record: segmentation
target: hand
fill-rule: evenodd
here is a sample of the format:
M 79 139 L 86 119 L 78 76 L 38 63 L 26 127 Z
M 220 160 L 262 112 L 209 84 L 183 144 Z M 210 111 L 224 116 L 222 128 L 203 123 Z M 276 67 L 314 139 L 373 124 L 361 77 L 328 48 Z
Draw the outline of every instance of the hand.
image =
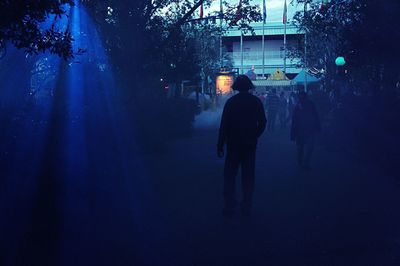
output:
M 224 156 L 224 150 L 222 149 L 218 149 L 217 151 L 217 155 L 219 158 L 223 158 Z

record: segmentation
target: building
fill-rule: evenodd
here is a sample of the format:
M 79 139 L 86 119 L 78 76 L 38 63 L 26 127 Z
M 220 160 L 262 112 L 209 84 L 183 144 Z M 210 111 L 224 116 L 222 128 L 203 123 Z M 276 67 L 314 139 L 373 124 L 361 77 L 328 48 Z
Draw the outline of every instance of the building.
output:
M 281 22 L 267 22 L 264 27 L 265 47 L 264 70 L 263 67 L 262 37 L 263 29 L 263 22 L 251 24 L 255 32 L 254 35 L 250 32 L 243 35 L 243 67 L 242 69 L 241 37 L 241 31 L 236 27 L 228 31 L 223 37 L 223 43 L 233 62 L 233 68 L 239 68 L 239 73 L 244 74 L 253 68 L 257 79 L 266 79 L 273 73 L 279 69 L 283 71 L 284 65 L 284 24 Z M 297 27 L 293 25 L 286 24 L 287 47 L 287 51 L 292 48 L 299 46 L 302 39 L 303 34 L 299 32 Z M 302 70 L 299 66 L 300 60 L 287 58 L 286 63 L 286 75 L 290 80 Z

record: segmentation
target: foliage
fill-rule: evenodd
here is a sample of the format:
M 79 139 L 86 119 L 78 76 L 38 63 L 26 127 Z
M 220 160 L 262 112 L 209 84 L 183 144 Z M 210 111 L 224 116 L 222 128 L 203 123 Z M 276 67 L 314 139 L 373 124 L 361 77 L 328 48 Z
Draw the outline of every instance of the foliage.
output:
M 393 172 L 397 170 L 400 146 L 398 139 L 400 128 L 396 121 L 400 115 L 400 71 L 397 65 L 400 52 L 394 43 L 400 39 L 400 33 L 396 28 L 400 6 L 400 2 L 396 0 L 381 1 L 377 0 L 340 0 L 327 2 L 325 8 L 321 9 L 318 1 L 307 0 L 298 0 L 302 5 L 306 1 L 308 5 L 308 12 L 298 12 L 295 16 L 295 22 L 308 36 L 308 55 L 307 66 L 327 69 L 326 77 L 329 81 L 333 80 L 331 89 L 335 91 L 333 101 L 333 115 L 335 123 L 325 131 L 332 134 L 331 144 L 358 151 L 359 155 L 374 163 L 378 163 Z M 342 68 L 334 66 L 334 61 L 337 56 L 343 56 L 347 64 Z M 300 47 L 296 53 L 301 55 L 304 47 Z
M 176 132 L 188 131 L 196 110 L 196 103 L 185 99 L 166 99 L 165 83 L 174 83 L 179 87 L 181 80 L 191 80 L 199 83 L 201 69 L 209 73 L 219 66 L 219 37 L 222 33 L 218 20 L 223 19 L 223 25 L 235 25 L 231 21 L 236 20 L 238 11 L 237 5 L 230 6 L 225 2 L 224 17 L 218 12 L 211 14 L 218 24 L 201 22 L 193 25 L 190 21 L 198 18 L 198 7 L 203 3 L 207 8 L 213 0 L 106 0 L 102 1 L 92 0 L 80 0 L 82 6 L 88 10 L 101 36 L 120 90 L 118 97 L 138 132 L 135 132 L 144 143 L 162 142 L 173 135 L 180 135 Z M 41 29 L 46 18 L 54 16 L 55 21 L 66 14 L 63 4 L 73 5 L 73 0 L 53 1 L 1 1 L 3 7 L 11 14 L 17 9 L 17 15 L 1 23 L 1 38 L 11 40 L 19 48 L 23 48 L 32 53 L 50 51 L 68 59 L 73 56 L 71 43 L 73 39 L 68 30 L 64 32 L 56 31 L 56 27 L 52 27 L 47 31 Z M 243 30 L 248 29 L 250 20 L 260 20 L 259 7 L 250 4 L 252 0 L 242 0 L 241 19 L 238 24 Z
M 298 0 L 299 4 L 307 3 L 307 12 L 297 12 L 294 18 L 294 22 L 303 32 L 307 33 L 307 65 L 311 67 L 324 68 L 327 72 L 327 77 L 331 79 L 336 77 L 337 71 L 334 61 L 337 56 L 344 56 L 347 62 L 348 78 L 356 87 L 365 83 L 363 79 L 373 78 L 374 82 L 369 82 L 370 86 L 376 89 L 387 84 L 393 89 L 399 78 L 399 72 L 396 66 L 396 58 L 399 58 L 399 50 L 393 45 L 389 45 L 400 38 L 398 31 L 393 30 L 392 26 L 397 24 L 397 13 L 400 8 L 400 2 L 393 0 L 383 2 L 376 0 L 344 0 L 327 2 L 322 9 L 319 1 L 305 0 Z M 292 56 L 303 58 L 304 46 L 292 52 Z
M 128 112 L 134 114 L 142 114 L 135 117 L 132 123 L 136 125 L 139 130 L 136 134 L 147 147 L 178 135 L 191 128 L 192 121 L 196 111 L 196 102 L 185 99 L 166 99 L 165 83 L 176 83 L 170 87 L 180 88 L 180 81 L 185 80 L 199 82 L 201 78 L 201 69 L 208 74 L 219 65 L 219 37 L 222 32 L 218 22 L 219 12 L 211 14 L 214 18 L 208 22 L 199 20 L 198 8 L 202 2 L 206 6 L 211 4 L 212 0 L 183 0 L 127 1 L 111 0 L 101 1 L 87 0 L 83 2 L 88 8 L 94 18 L 103 38 L 121 86 L 124 90 Z M 236 9 L 232 9 L 225 12 L 223 25 L 228 25 L 233 17 L 229 12 L 236 13 Z M 242 10 L 252 9 L 247 1 L 243 1 Z M 249 12 L 244 11 L 244 20 L 249 21 Z
M 199 43 L 208 40 L 207 47 L 214 47 L 219 51 L 219 44 L 215 47 L 216 43 L 214 38 L 219 36 L 221 32 L 217 25 L 199 23 L 192 27 L 188 21 L 197 18 L 198 14 L 196 12 L 202 1 L 186 0 L 182 1 L 170 0 L 142 1 L 130 1 L 122 3 L 116 0 L 100 1 L 85 0 L 85 4 L 90 8 L 105 38 L 116 67 L 124 73 L 129 71 L 130 75 L 121 74 L 137 80 L 138 75 L 141 79 L 154 79 L 167 76 L 167 80 L 174 81 L 195 77 L 201 68 L 198 63 L 205 61 L 192 56 L 198 51 Z M 244 0 L 242 4 L 242 17 L 241 24 L 244 28 L 249 21 L 259 19 L 260 15 L 256 12 L 260 8 L 250 5 L 251 0 Z M 224 25 L 229 25 L 237 12 L 236 8 L 225 3 Z M 210 34 L 210 38 L 200 40 L 198 35 L 206 33 Z M 203 1 L 205 6 L 210 5 L 212 0 Z M 140 63 L 135 66 L 131 64 L 132 60 Z M 219 61 L 219 55 L 212 59 Z M 112 12 L 106 12 L 110 6 Z M 122 69 L 125 65 L 129 69 Z M 218 11 L 214 16 L 219 16 Z
M 98 25 L 116 69 L 124 77 L 146 79 L 150 77 L 170 76 L 169 81 L 185 79 L 198 73 L 200 68 L 198 60 L 193 55 L 199 47 L 196 32 L 203 30 L 215 37 L 219 36 L 222 32 L 220 28 L 198 25 L 194 31 L 190 27 L 186 27 L 187 21 L 197 17 L 198 7 L 202 4 L 206 7 L 211 5 L 212 0 L 157 0 L 151 1 L 147 0 L 131 1 L 107 0 L 103 1 L 81 0 L 90 10 Z M 63 0 L 59 1 L 47 0 L 34 1 L 30 0 L 20 1 L 1 0 L 0 5 L 0 41 L 3 45 L 5 41 L 9 40 L 18 48 L 23 48 L 29 54 L 49 51 L 66 59 L 73 57 L 72 45 L 73 37 L 68 28 L 63 31 L 56 27 L 56 21 L 64 16 L 68 17 L 66 13 L 67 7 L 74 4 L 74 0 Z M 240 7 L 225 2 L 224 12 L 223 16 L 217 12 L 213 14 L 214 22 L 219 18 L 224 20 L 224 25 L 234 25 L 239 22 L 238 26 L 245 31 L 251 29 L 248 23 L 262 19 L 258 7 L 251 4 L 251 0 L 242 0 Z M 50 18 L 54 18 L 53 23 L 46 28 L 44 23 Z M 207 38 L 212 46 L 216 44 L 214 38 Z M 217 56 L 213 56 L 214 61 L 220 60 Z M 240 21 L 236 20 L 239 13 Z M 204 38 L 200 41 L 204 44 Z M 133 65 L 132 62 L 140 62 Z M 172 71 L 170 65 L 174 66 Z
M 73 4 L 73 0 L 62 0 L 58 1 L 48 0 L 30 0 L 18 1 L 0 0 L 0 42 L 4 44 L 6 41 L 10 41 L 18 48 L 25 49 L 28 54 L 36 54 L 40 52 L 50 51 L 51 53 L 56 54 L 66 59 L 73 57 L 72 45 L 73 37 L 68 29 L 63 31 L 56 28 L 55 24 L 57 20 L 66 15 L 66 7 Z M 50 27 L 46 28 L 42 24 L 50 17 L 54 17 L 54 22 Z
M 352 2 L 349 1 L 339 4 L 333 2 L 327 3 L 324 9 L 321 9 L 319 2 L 307 1 L 307 6 L 306 11 L 302 11 L 296 12 L 294 19 L 294 23 L 299 29 L 307 35 L 307 62 L 304 61 L 304 39 L 301 40 L 299 49 L 292 50 L 292 57 L 301 58 L 303 64 L 307 64 L 308 67 L 315 67 L 319 69 L 325 69 L 327 76 L 332 77 L 335 73 L 336 68 L 335 63 L 335 59 L 339 56 L 345 55 L 349 48 L 349 42 L 346 38 L 346 31 L 351 27 L 358 15 Z M 304 1 L 299 0 L 299 4 L 304 4 Z
M 249 30 L 254 34 L 253 29 L 250 25 L 251 22 L 257 22 L 262 20 L 262 16 L 260 11 L 260 7 L 257 5 L 251 5 L 252 0 L 242 0 L 240 8 L 236 5 L 231 5 L 228 1 L 224 1 L 226 13 L 225 11 L 224 16 L 225 21 L 229 28 L 236 26 L 240 29 L 246 34 Z

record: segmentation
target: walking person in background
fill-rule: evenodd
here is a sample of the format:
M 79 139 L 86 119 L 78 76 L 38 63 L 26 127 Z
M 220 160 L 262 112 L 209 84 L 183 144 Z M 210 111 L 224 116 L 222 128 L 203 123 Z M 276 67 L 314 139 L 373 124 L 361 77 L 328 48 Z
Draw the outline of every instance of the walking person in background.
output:
M 242 194 L 241 211 L 243 215 L 247 216 L 251 214 L 252 199 L 255 181 L 255 160 L 257 141 L 266 128 L 266 122 L 265 111 L 260 99 L 248 92 L 255 87 L 246 75 L 239 75 L 232 86 L 233 90 L 239 91 L 239 93 L 229 99 L 225 104 L 221 120 L 217 149 L 217 154 L 221 159 L 224 155 L 224 147 L 226 143 L 227 151 L 224 170 L 224 201 L 223 216 L 233 216 L 237 204 L 235 192 L 236 177 L 239 167 L 241 167 L 242 177 Z
M 275 127 L 275 123 L 277 114 L 279 107 L 279 97 L 275 94 L 277 93 L 275 88 L 273 88 L 268 94 L 266 100 L 266 106 L 268 118 L 268 131 L 274 131 Z
M 288 109 L 287 123 L 292 120 L 292 116 L 294 109 L 296 105 L 296 96 L 294 92 L 291 92 L 289 96 L 287 105 Z
M 246 76 L 250 77 L 249 78 L 249 79 L 254 80 L 258 79 L 257 78 L 257 74 L 255 72 L 255 66 L 253 65 L 250 70 L 246 73 Z
M 279 96 L 279 104 L 278 113 L 278 117 L 280 124 L 281 129 L 282 129 L 286 128 L 287 118 L 287 100 L 285 96 L 285 93 L 282 91 Z
M 319 133 L 321 129 L 319 117 L 317 111 L 313 102 L 308 99 L 306 92 L 303 91 L 299 93 L 299 100 L 294 109 L 292 119 L 291 136 L 291 140 L 296 142 L 297 146 L 297 156 L 298 164 L 305 169 L 310 169 L 310 162 L 311 158 L 314 148 L 315 140 L 317 133 Z

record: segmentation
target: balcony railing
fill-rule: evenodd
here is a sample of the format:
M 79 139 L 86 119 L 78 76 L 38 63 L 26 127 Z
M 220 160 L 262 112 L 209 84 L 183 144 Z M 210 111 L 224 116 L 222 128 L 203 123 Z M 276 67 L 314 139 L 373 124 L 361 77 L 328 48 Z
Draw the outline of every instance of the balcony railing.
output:
M 243 54 L 243 59 L 252 61 L 261 60 L 263 55 L 262 51 L 254 51 L 250 52 L 248 51 L 244 51 Z M 267 59 L 282 59 L 284 58 L 284 54 L 283 51 L 265 51 L 264 58 Z M 231 55 L 233 60 L 238 61 L 236 60 L 241 60 L 241 52 L 231 52 L 230 55 Z
M 278 64 L 283 63 L 284 57 L 284 51 L 266 51 L 264 57 L 265 64 Z M 251 52 L 243 52 L 243 60 L 246 64 L 250 64 L 252 63 L 257 64 L 261 64 L 262 62 L 263 53 L 260 51 L 253 51 Z M 232 53 L 228 53 L 231 57 L 236 65 L 241 62 L 241 52 L 230 52 Z M 294 59 L 287 57 L 287 64 L 296 64 L 301 60 L 299 59 Z

